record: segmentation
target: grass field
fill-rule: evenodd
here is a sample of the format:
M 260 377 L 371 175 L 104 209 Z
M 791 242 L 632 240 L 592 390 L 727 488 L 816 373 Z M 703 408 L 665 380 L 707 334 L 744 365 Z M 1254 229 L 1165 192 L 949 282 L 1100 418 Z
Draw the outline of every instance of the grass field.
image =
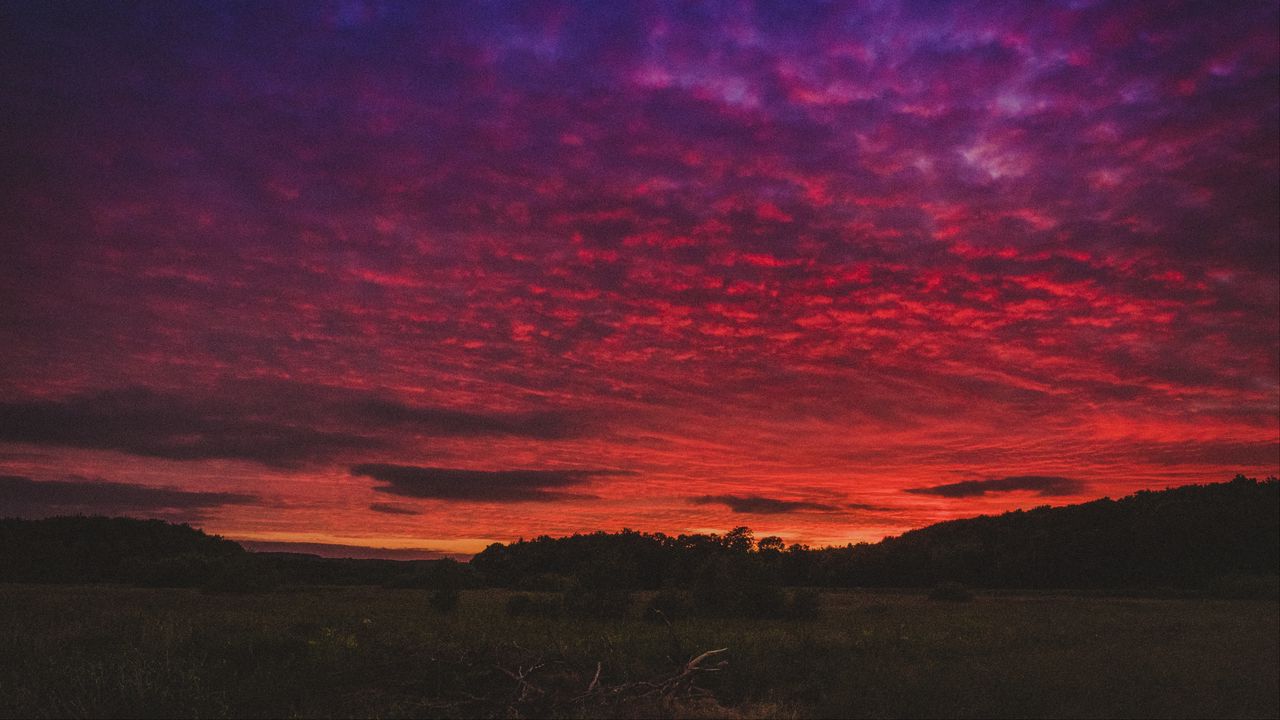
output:
M 430 609 L 427 591 L 370 588 L 312 589 L 255 596 L 208 595 L 195 591 L 106 587 L 0 586 L 0 716 L 305 716 L 554 716 L 1009 717 L 1276 717 L 1280 712 L 1280 606 L 1274 601 L 982 596 L 970 603 L 936 603 L 908 593 L 826 592 L 818 620 L 687 620 L 668 625 L 638 619 L 591 620 L 508 617 L 504 591 L 467 591 L 455 612 L 443 615 Z M 705 650 L 726 649 L 686 672 L 688 661 Z

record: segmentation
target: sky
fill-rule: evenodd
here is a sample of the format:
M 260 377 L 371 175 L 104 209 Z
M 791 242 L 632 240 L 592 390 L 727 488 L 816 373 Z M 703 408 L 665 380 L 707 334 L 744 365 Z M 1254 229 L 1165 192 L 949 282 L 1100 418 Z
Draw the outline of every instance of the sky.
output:
M 3 3 L 0 15 L 0 515 L 119 514 L 180 520 L 265 548 L 388 548 L 389 557 L 475 552 L 491 542 L 584 531 L 723 532 L 736 526 L 813 545 L 869 541 L 946 519 L 1280 472 L 1280 8 L 1277 3 L 787 2 L 587 2 Z

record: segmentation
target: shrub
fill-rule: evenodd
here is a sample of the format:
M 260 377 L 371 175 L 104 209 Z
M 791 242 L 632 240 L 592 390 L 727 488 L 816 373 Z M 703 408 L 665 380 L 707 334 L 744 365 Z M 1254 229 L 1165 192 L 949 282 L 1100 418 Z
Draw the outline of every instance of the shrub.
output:
M 459 593 L 457 589 L 452 587 L 443 587 L 436 590 L 429 596 L 428 603 L 435 610 L 442 613 L 449 613 L 456 609 L 459 601 Z
M 788 616 L 798 619 L 812 619 L 818 616 L 821 603 L 821 596 L 817 590 L 810 588 L 798 588 L 791 593 L 787 610 Z
M 567 613 L 579 617 L 606 618 L 623 618 L 633 602 L 629 591 L 613 588 L 589 588 L 574 583 L 563 595 L 563 604 Z
M 695 580 L 690 593 L 692 614 L 703 616 L 718 616 L 731 614 L 733 607 L 732 593 L 722 584 L 714 582 L 711 578 L 700 577 Z
M 732 561 L 710 562 L 698 571 L 691 590 L 692 610 L 695 615 L 710 616 L 759 618 L 780 618 L 787 614 L 787 594 L 765 575 L 747 563 Z
M 732 606 L 734 614 L 750 618 L 781 618 L 787 615 L 788 605 L 788 599 L 786 594 L 779 586 L 767 584 L 744 583 L 733 589 Z
M 694 588 L 690 610 L 693 615 L 716 617 L 780 618 L 787 614 L 787 595 L 779 586 L 764 584 L 756 584 L 745 582 L 734 582 L 718 587 L 706 584 L 702 584 Z
M 973 596 L 972 592 L 960 583 L 952 581 L 948 581 L 937 584 L 927 595 L 930 600 L 950 602 L 966 602 L 972 600 Z
M 702 616 L 726 616 L 736 614 L 742 604 L 738 598 L 744 583 L 744 570 L 740 565 L 721 559 L 712 559 L 697 570 L 690 589 L 691 609 L 694 614 Z
M 560 605 L 552 600 L 525 594 L 517 594 L 509 598 L 506 604 L 506 611 L 509 616 L 555 617 L 560 614 Z
M 646 620 L 655 621 L 670 621 L 690 615 L 693 609 L 691 601 L 687 593 L 668 588 L 661 590 L 654 595 L 646 608 L 643 616 Z

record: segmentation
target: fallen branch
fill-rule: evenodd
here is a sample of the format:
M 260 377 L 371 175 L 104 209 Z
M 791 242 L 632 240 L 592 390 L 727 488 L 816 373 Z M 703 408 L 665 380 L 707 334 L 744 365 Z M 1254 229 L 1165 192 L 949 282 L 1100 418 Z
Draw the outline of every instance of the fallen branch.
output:
M 520 689 L 520 694 L 518 699 L 522 701 L 527 698 L 529 691 L 535 692 L 539 695 L 546 695 L 545 691 L 534 685 L 526 679 L 528 674 L 542 667 L 545 663 L 539 663 L 528 668 L 524 669 L 517 665 L 517 671 L 513 672 L 499 665 L 494 665 L 497 669 L 518 682 Z
M 598 661 L 594 677 L 588 687 L 586 693 L 589 694 L 593 692 L 599 685 L 599 680 L 602 669 L 602 663 Z

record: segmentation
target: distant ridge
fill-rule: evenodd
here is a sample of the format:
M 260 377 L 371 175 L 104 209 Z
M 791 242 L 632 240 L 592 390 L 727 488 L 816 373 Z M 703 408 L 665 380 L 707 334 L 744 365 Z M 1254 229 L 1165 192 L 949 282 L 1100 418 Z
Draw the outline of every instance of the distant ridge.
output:
M 364 560 L 433 560 L 448 557 L 455 559 L 465 559 L 470 556 L 465 553 L 455 553 L 427 548 L 393 548 L 323 543 L 244 540 L 237 540 L 239 544 L 250 552 L 305 555 L 323 558 Z

